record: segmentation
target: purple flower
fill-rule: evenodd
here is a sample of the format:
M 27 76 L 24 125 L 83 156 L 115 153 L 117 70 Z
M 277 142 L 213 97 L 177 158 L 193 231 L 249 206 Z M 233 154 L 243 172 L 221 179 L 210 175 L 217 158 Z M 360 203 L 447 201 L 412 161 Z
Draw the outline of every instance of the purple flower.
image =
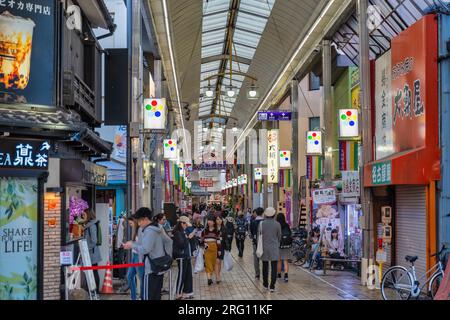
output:
M 84 211 L 89 208 L 88 204 L 85 200 L 72 196 L 69 203 L 69 209 L 70 215 L 69 220 L 70 224 L 73 224 L 76 219 L 79 218 Z

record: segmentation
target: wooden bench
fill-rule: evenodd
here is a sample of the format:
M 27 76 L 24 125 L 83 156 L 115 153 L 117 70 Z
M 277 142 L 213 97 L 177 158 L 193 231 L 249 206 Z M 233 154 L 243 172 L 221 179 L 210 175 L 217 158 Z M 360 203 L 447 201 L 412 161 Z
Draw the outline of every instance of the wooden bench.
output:
M 361 267 L 361 260 L 357 259 L 337 259 L 325 257 L 320 258 L 323 262 L 323 268 L 324 274 L 326 274 L 327 264 L 327 262 L 333 262 L 350 263 L 358 263 L 358 275 L 360 275 Z

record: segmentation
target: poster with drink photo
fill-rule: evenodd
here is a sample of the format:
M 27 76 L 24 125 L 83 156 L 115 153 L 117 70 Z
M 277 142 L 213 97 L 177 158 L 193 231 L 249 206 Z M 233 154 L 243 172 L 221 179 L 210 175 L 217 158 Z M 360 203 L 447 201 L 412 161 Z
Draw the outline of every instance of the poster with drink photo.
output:
M 5 1 L 0 8 L 0 104 L 25 104 L 51 106 L 55 104 L 55 27 L 56 9 L 55 0 L 23 0 L 19 1 Z

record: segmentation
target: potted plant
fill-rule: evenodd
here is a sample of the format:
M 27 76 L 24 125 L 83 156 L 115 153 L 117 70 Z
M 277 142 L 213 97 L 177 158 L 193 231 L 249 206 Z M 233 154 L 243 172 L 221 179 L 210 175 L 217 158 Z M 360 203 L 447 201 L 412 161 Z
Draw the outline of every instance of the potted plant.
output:
M 77 238 L 81 237 L 83 233 L 82 230 L 83 230 L 81 224 L 81 216 L 84 211 L 89 208 L 89 207 L 88 203 L 84 200 L 74 196 L 70 199 L 69 208 L 69 214 L 70 232 L 73 236 L 73 238 Z

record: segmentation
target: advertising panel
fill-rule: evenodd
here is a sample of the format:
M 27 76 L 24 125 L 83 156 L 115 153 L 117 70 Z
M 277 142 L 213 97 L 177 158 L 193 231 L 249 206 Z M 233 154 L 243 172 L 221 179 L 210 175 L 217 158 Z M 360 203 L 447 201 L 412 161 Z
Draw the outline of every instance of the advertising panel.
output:
M 37 299 L 38 238 L 38 183 L 36 178 L 0 178 L 0 212 L 2 212 L 0 219 L 0 300 L 33 300 Z
M 0 104 L 27 104 L 49 106 L 55 105 L 55 43 L 56 5 L 54 0 L 36 0 L 30 1 L 23 0 L 19 1 L 0 1 Z

